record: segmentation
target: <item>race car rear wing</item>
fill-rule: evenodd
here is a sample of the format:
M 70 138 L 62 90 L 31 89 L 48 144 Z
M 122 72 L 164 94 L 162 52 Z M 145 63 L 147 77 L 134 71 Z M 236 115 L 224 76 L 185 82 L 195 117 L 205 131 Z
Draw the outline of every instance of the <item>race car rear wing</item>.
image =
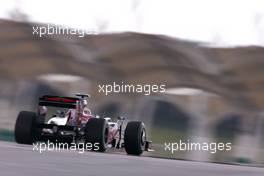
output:
M 47 106 L 58 107 L 65 108 L 74 109 L 76 108 L 76 104 L 79 99 L 80 98 L 69 97 L 55 96 L 49 95 L 45 95 L 39 98 L 39 106 Z

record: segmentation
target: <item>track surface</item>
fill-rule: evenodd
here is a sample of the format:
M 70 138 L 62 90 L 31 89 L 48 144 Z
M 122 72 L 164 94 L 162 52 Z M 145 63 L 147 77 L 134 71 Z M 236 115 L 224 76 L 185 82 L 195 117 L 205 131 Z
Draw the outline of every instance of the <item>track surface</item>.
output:
M 82 154 L 72 151 L 47 151 L 41 154 L 32 150 L 32 146 L 20 145 L 14 143 L 4 142 L 0 142 L 0 175 L 3 176 L 102 176 L 106 175 L 111 176 L 135 176 L 139 175 L 148 176 L 164 176 L 168 175 L 177 176 L 264 176 L 264 169 L 262 168 L 247 167 L 195 162 L 160 159 L 145 157 L 138 157 L 116 154 L 104 153 L 86 152 Z

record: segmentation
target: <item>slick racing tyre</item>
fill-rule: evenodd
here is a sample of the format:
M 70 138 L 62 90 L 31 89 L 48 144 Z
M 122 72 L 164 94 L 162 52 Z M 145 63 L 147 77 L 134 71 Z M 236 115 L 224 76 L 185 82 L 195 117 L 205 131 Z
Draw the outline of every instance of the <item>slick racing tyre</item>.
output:
M 124 146 L 127 153 L 127 154 L 134 155 L 141 155 L 143 152 L 145 148 L 146 140 L 146 132 L 144 124 L 141 122 L 135 121 L 131 121 L 133 122 L 128 122 L 128 123 L 125 130 L 124 139 Z
M 36 139 L 35 128 L 37 116 L 36 113 L 27 111 L 21 111 L 18 116 L 16 121 L 15 128 L 15 140 L 17 143 L 24 144 L 32 144 Z
M 92 145 L 92 148 L 94 151 L 98 151 L 103 152 L 106 150 L 107 146 L 109 129 L 108 125 L 105 119 L 97 118 L 91 118 L 87 123 L 85 129 L 85 142 L 86 144 L 89 143 Z

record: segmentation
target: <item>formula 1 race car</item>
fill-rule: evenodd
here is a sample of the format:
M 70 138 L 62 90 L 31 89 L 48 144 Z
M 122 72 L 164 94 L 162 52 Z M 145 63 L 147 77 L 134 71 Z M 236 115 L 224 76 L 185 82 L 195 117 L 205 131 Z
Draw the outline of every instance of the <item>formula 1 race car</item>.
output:
M 93 115 L 88 107 L 88 102 L 89 94 L 76 94 L 76 97 L 66 97 L 46 95 L 39 98 L 38 110 L 37 112 L 21 111 L 18 116 L 15 126 L 15 139 L 17 143 L 26 144 L 31 144 L 38 141 L 53 141 L 67 143 L 69 144 L 83 141 L 92 145 L 92 150 L 104 152 L 108 148 L 113 148 L 120 149 L 124 148 L 127 154 L 136 155 L 141 155 L 145 151 L 151 151 L 150 146 L 152 142 L 147 140 L 145 125 L 139 121 L 131 121 L 127 123 L 126 128 L 124 128 L 125 124 L 125 119 L 122 117 L 118 117 L 116 122 L 112 122 L 111 118 L 107 117 L 103 118 Z M 48 108 L 55 108 L 56 112 L 52 114 L 48 114 Z

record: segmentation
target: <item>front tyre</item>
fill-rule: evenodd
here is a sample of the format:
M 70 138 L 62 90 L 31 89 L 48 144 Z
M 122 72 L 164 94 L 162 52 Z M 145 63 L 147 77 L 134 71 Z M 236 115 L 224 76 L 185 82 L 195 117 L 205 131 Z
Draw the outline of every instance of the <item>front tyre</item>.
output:
M 141 155 L 143 152 L 145 148 L 146 140 L 146 132 L 144 124 L 141 122 L 135 121 L 131 121 L 133 122 L 128 122 L 128 123 L 125 130 L 124 139 L 124 146 L 127 153 L 127 154 L 134 155 Z
M 16 121 L 15 128 L 15 141 L 20 144 L 31 144 L 34 142 L 35 142 L 36 137 L 35 132 L 35 128 L 37 116 L 36 113 L 28 111 L 21 111 L 18 116 Z
M 106 150 L 107 146 L 109 129 L 108 125 L 105 119 L 97 118 L 91 118 L 87 123 L 85 129 L 85 143 L 87 144 L 91 144 L 94 151 L 98 151 L 103 152 Z

